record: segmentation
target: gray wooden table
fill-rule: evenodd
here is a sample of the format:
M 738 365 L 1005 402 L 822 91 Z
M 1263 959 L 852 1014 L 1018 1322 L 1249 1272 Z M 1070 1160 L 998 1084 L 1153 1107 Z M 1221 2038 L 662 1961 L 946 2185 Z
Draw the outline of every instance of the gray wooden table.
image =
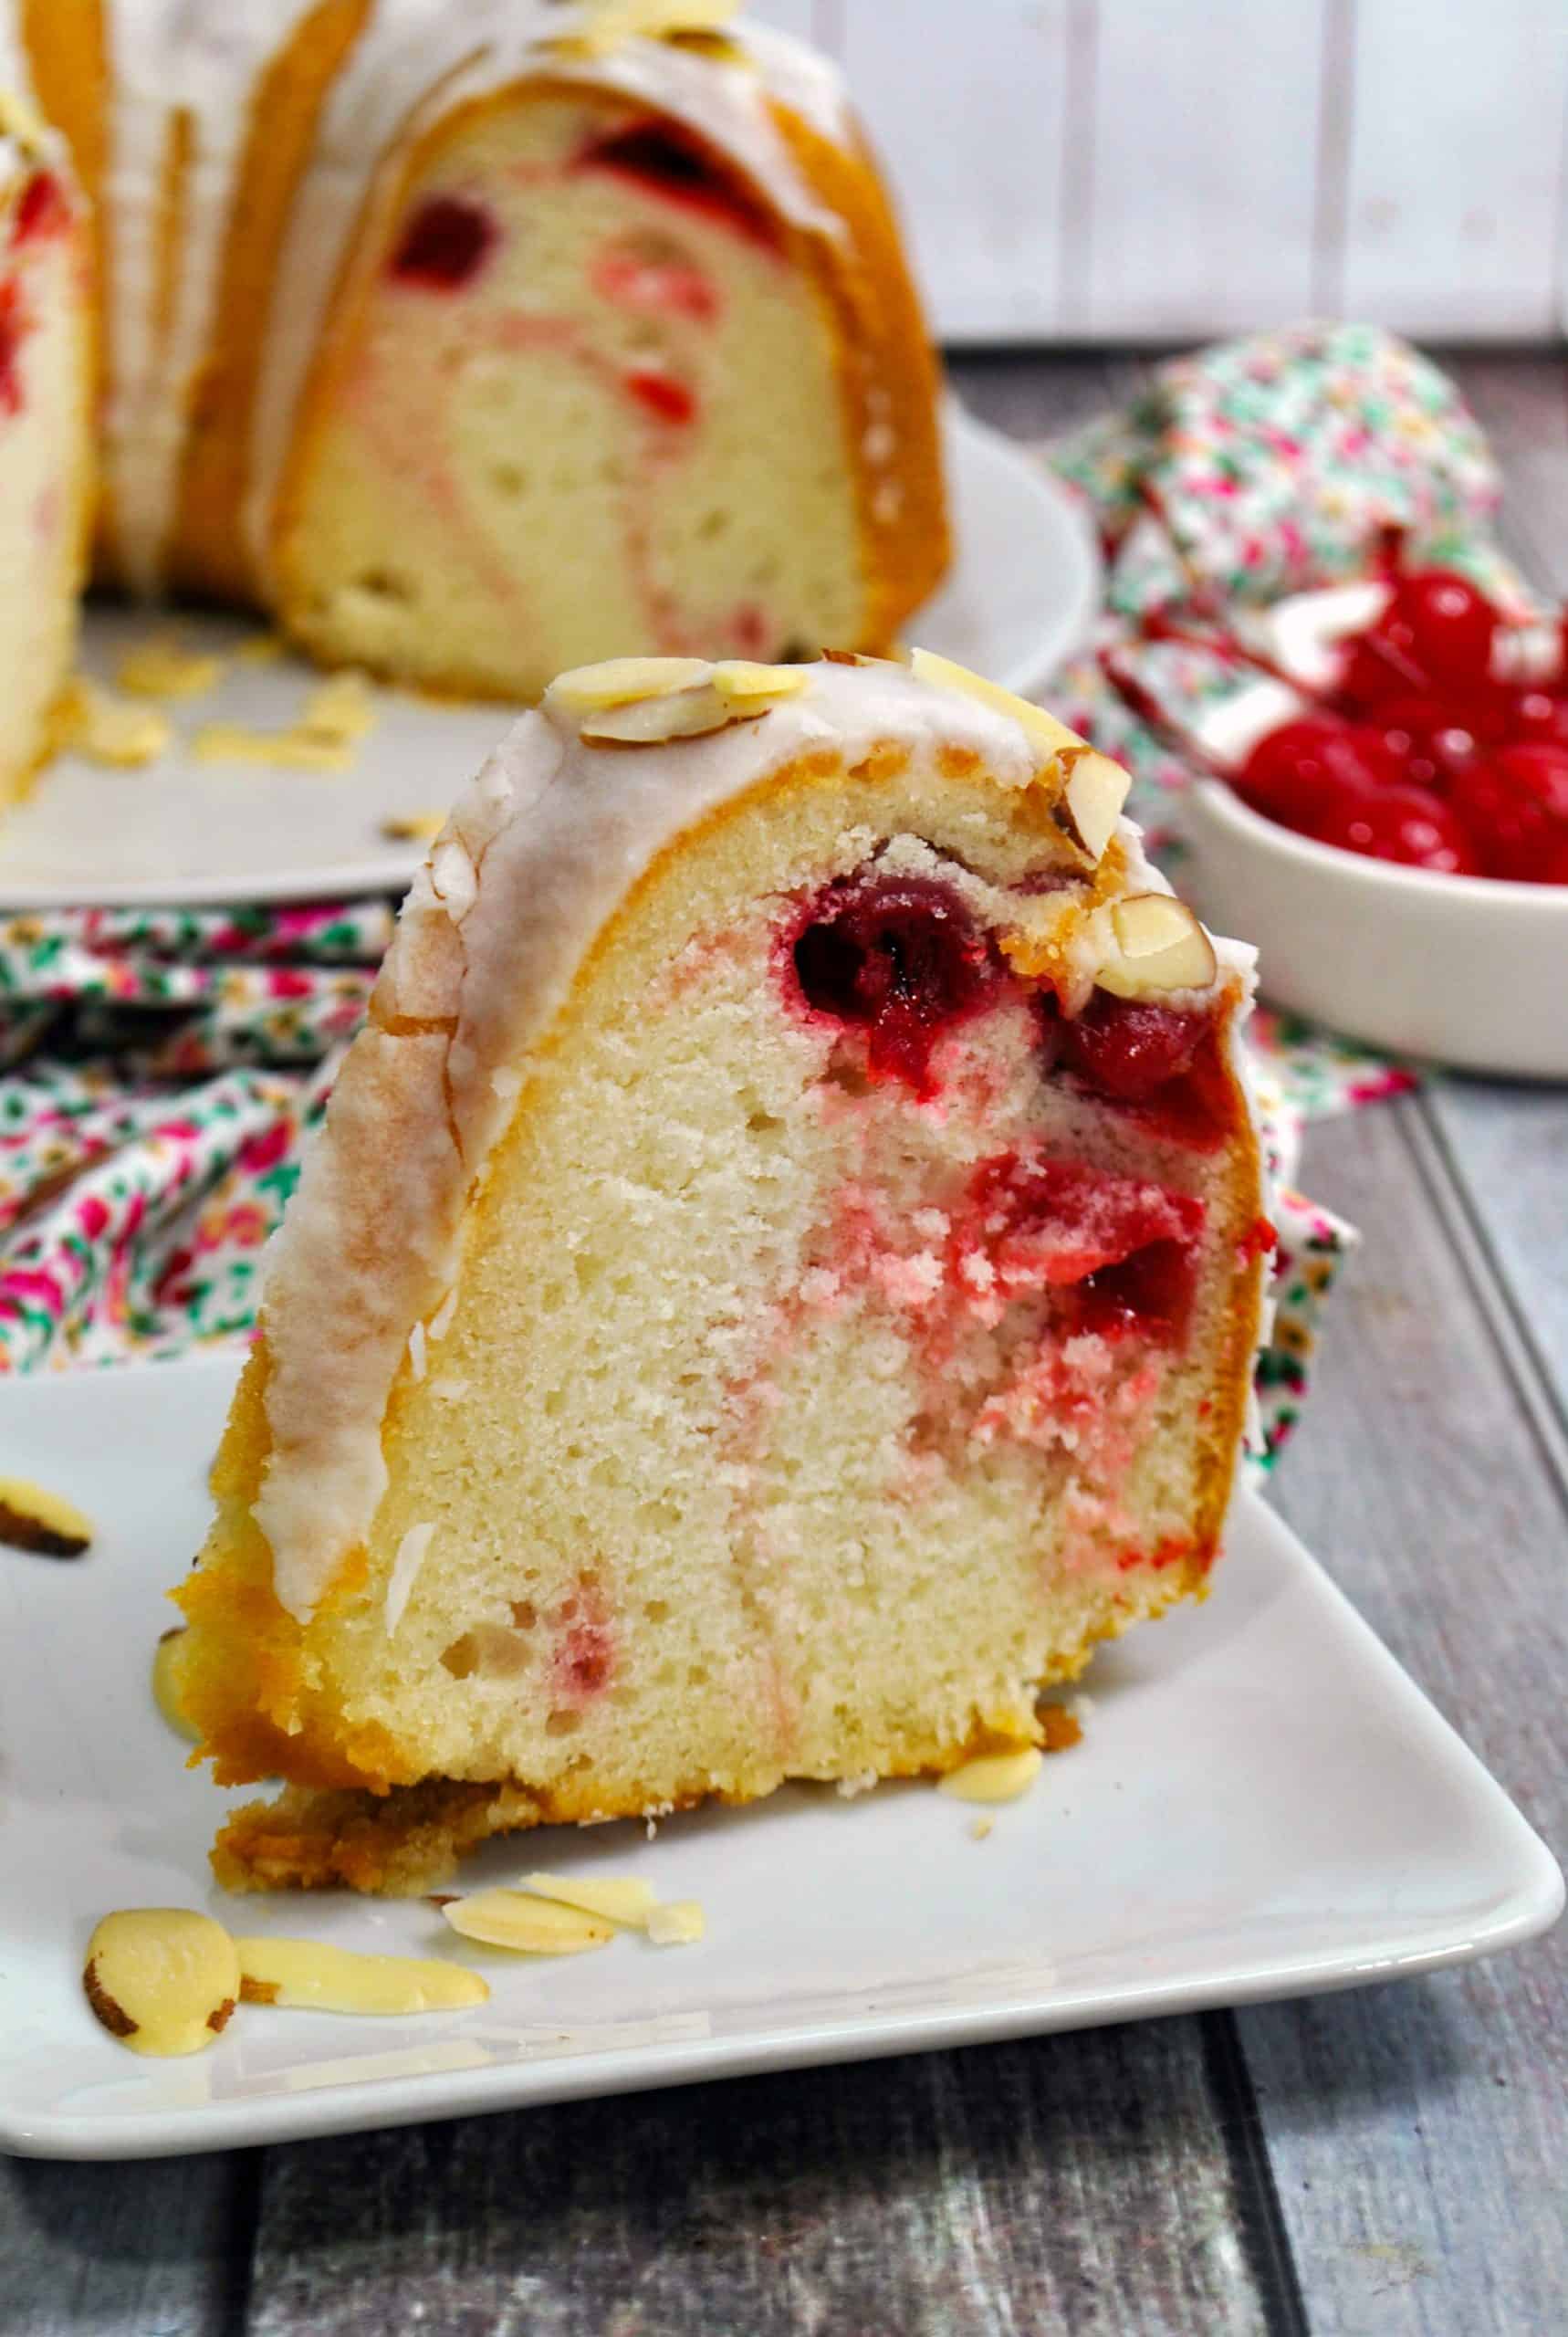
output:
M 1315 2332 L 1314 2337 L 1541 2337 L 1568 2328 L 1568 1941 L 1560 1934 L 1508 1958 L 1368 1991 L 952 2053 L 269 2149 L 118 2168 L 0 2161 L 0 2331 L 7 2337 L 299 2337 L 414 2330 L 568 2337 L 1010 2337 Z M 1364 1228 L 1366 1246 L 1342 1288 L 1312 1416 L 1278 1483 L 1279 1505 L 1560 1855 L 1567 1845 L 1568 1542 L 1568 1093 L 1456 1080 L 1314 1130 L 1304 1181 Z M 1540 580 L 1568 594 L 1568 360 L 1491 356 L 1455 363 L 1508 466 L 1514 550 Z M 957 384 L 978 412 L 1020 435 L 1038 436 L 1127 394 L 1141 369 L 1133 358 L 965 359 Z

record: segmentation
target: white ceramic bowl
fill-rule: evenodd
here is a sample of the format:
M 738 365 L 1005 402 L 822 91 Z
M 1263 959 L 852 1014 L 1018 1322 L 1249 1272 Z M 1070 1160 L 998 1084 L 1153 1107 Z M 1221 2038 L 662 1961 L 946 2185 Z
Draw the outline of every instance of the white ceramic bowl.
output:
M 1261 995 L 1270 1003 L 1303 1014 L 1375 1046 L 1479 1072 L 1568 1081 L 1568 888 L 1439 875 L 1366 857 L 1310 841 L 1260 816 L 1217 780 L 1197 782 L 1189 799 L 1192 858 L 1181 870 L 1181 888 L 1211 927 L 1259 945 Z

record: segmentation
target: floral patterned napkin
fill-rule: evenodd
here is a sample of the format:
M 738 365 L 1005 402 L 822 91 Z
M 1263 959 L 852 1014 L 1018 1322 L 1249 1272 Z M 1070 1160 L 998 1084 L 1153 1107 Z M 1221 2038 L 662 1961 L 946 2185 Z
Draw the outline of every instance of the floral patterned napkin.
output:
M 1180 797 L 1193 777 L 1179 746 L 1207 707 L 1257 678 L 1228 651 L 1228 612 L 1364 572 L 1392 535 L 1402 537 L 1411 561 L 1462 570 L 1503 607 L 1530 615 L 1532 599 L 1494 538 L 1501 484 L 1481 429 L 1454 383 L 1396 336 L 1366 325 L 1303 323 L 1200 351 L 1162 366 L 1135 404 L 1040 449 L 1051 468 L 1088 506 L 1108 566 L 1103 613 L 1088 651 L 1066 665 L 1049 694 L 1052 708 L 1133 770 L 1138 786 L 1131 807 L 1156 839 L 1179 851 Z

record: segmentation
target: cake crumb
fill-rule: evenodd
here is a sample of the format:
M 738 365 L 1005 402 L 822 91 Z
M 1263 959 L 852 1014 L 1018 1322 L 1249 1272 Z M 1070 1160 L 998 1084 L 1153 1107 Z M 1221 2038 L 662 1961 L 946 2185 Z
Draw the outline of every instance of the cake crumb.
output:
M 233 653 L 235 663 L 253 666 L 277 663 L 283 657 L 285 645 L 280 635 L 275 633 L 266 632 L 247 637 L 240 643 Z
M 971 1823 L 968 1830 L 972 1839 L 978 1842 L 988 1839 L 994 1829 L 995 1820 L 988 1817 L 977 1817 Z
M 154 699 L 181 700 L 203 695 L 215 686 L 223 670 L 223 660 L 214 654 L 192 652 L 183 647 L 176 633 L 164 633 L 151 637 L 124 653 L 116 669 L 116 681 L 120 689 L 135 697 Z
M 86 676 L 77 676 L 68 682 L 57 705 L 55 720 L 57 745 L 105 768 L 142 769 L 159 760 L 172 736 L 168 718 L 152 707 L 132 704 L 119 698 Z
M 1074 1712 L 1061 1704 L 1047 1703 L 1039 1707 L 1039 1714 L 1044 1732 L 1044 1749 L 1047 1754 L 1055 1754 L 1071 1748 L 1082 1741 L 1083 1733 L 1081 1722 Z
M 834 1789 L 839 1797 L 852 1799 L 873 1790 L 879 1782 L 879 1773 L 874 1769 L 870 1769 L 836 1781 Z

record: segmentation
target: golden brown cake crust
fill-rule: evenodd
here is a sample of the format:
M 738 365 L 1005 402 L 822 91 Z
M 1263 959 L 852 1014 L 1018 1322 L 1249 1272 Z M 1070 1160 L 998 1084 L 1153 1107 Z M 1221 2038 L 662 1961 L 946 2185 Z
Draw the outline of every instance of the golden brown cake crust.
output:
M 951 554 L 939 439 L 940 372 L 883 178 L 862 133 L 851 147 L 835 146 L 783 107 L 774 107 L 775 119 L 809 183 L 848 229 L 842 247 L 806 238 L 838 320 L 837 355 L 858 482 L 868 600 L 863 638 L 847 645 L 879 655 L 894 645 L 902 624 L 931 595 L 947 570 Z M 895 458 L 881 466 L 868 456 L 885 435 Z
M 183 589 L 238 602 L 255 597 L 259 584 L 244 541 L 241 516 L 249 479 L 250 436 L 267 313 L 267 293 L 275 275 L 292 199 L 307 163 L 321 110 L 338 71 L 370 19 L 374 0 L 317 0 L 294 26 L 256 87 L 236 184 L 240 194 L 228 221 L 208 352 L 190 390 L 191 410 L 168 566 L 171 582 Z

